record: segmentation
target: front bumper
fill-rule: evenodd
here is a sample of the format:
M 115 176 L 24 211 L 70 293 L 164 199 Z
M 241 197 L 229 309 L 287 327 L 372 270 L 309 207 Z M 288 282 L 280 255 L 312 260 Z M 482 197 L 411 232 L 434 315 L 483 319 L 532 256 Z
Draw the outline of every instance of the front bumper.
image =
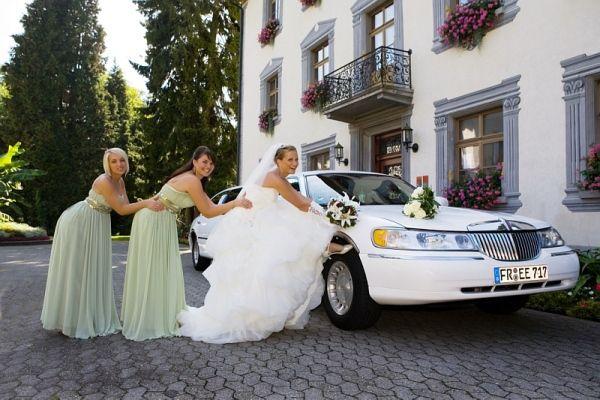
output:
M 579 263 L 577 255 L 569 248 L 565 246 L 542 250 L 539 257 L 530 261 L 508 262 L 494 260 L 478 252 L 448 252 L 384 251 L 359 254 L 368 281 L 370 296 L 379 304 L 399 305 L 422 304 L 530 294 L 569 289 L 576 284 L 579 273 Z M 494 285 L 494 267 L 523 266 L 528 265 L 546 265 L 548 269 L 548 279 L 545 283 L 506 285 Z

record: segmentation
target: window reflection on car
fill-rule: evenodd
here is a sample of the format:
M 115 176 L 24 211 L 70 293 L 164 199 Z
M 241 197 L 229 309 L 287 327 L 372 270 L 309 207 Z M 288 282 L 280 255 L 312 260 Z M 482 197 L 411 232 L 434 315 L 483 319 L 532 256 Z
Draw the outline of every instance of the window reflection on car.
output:
M 362 205 L 402 205 L 407 202 L 414 187 L 399 178 L 381 175 L 353 174 L 324 174 L 307 176 L 308 193 L 313 200 L 322 206 L 326 205 L 331 198 L 336 198 L 346 193 L 351 197 L 356 197 Z

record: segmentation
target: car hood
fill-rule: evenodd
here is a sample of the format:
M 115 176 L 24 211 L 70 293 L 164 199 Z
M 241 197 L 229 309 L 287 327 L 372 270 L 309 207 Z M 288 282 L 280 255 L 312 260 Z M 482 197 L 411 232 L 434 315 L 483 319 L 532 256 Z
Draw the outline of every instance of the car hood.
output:
M 429 230 L 458 231 L 497 230 L 498 223 L 494 225 L 494 221 L 501 223 L 506 221 L 511 222 L 520 222 L 528 225 L 530 229 L 539 229 L 549 227 L 547 223 L 534 219 L 516 215 L 497 212 L 475 210 L 471 209 L 441 206 L 433 219 L 420 219 L 407 217 L 403 213 L 403 205 L 380 205 L 376 206 L 361 206 L 359 213 L 359 221 L 362 213 L 369 216 L 383 219 L 407 228 Z

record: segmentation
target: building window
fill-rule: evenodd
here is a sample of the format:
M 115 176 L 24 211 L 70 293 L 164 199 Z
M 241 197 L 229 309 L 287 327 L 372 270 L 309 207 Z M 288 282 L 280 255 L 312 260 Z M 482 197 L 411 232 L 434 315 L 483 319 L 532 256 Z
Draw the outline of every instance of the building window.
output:
M 594 103 L 595 109 L 595 137 L 594 144 L 600 144 L 600 78 L 595 83 L 595 99 Z
M 331 165 L 330 162 L 330 153 L 329 149 L 319 153 L 314 154 L 310 156 L 310 161 L 309 166 L 310 170 L 329 170 Z
M 279 25 L 278 32 L 281 30 L 282 26 L 282 0 L 263 0 L 263 20 L 262 27 L 270 20 L 275 19 L 279 21 Z
M 356 0 L 351 7 L 351 11 L 353 16 L 354 44 L 354 57 L 358 58 L 380 46 L 387 46 L 402 49 L 404 45 L 403 34 L 403 13 L 402 0 Z
M 466 178 L 474 176 L 477 170 L 481 170 L 486 172 L 491 173 L 495 170 L 499 163 L 503 163 L 503 122 L 502 109 L 499 108 L 491 111 L 483 112 L 460 118 L 457 121 L 457 127 L 455 147 L 456 170 L 455 179 L 463 183 Z
M 334 134 L 322 139 L 314 142 L 301 144 L 301 148 L 300 149 L 301 153 L 302 171 L 312 170 L 330 170 L 335 168 L 334 158 L 335 154 L 334 147 L 336 143 L 336 135 Z
M 323 77 L 333 70 L 334 66 L 334 35 L 335 19 L 331 19 L 320 22 L 313 26 L 300 45 L 302 54 L 302 84 L 300 88 L 300 94 L 312 83 L 323 80 Z
M 600 192 L 580 190 L 579 183 L 582 179 L 581 171 L 587 169 L 587 162 L 586 157 L 591 146 L 600 143 L 600 52 L 590 55 L 584 54 L 562 61 L 560 65 L 564 68 L 563 79 L 563 85 L 565 106 L 566 132 L 566 196 L 562 202 L 569 210 L 577 212 L 600 211 Z
M 329 63 L 329 44 L 330 43 L 326 42 L 316 47 L 312 52 L 313 58 L 313 73 L 311 81 L 313 82 L 319 82 L 323 80 L 324 76 L 330 72 Z
M 440 53 L 452 46 L 449 45 L 445 45 L 441 40 L 438 33 L 438 29 L 444 22 L 448 12 L 454 10 L 457 4 L 465 5 L 473 0 L 432 0 L 433 6 L 433 44 L 432 51 L 436 53 Z M 521 9 L 517 6 L 518 0 L 504 0 L 501 8 L 497 11 L 499 14 L 498 20 L 494 28 L 495 29 L 513 20 Z
M 459 181 L 473 174 L 475 169 L 492 170 L 502 161 L 503 167 L 502 194 L 501 203 L 495 209 L 499 211 L 514 212 L 521 207 L 519 188 L 519 134 L 520 90 L 518 85 L 520 75 L 504 80 L 499 84 L 471 93 L 451 99 L 444 99 L 434 102 L 435 112 L 434 120 L 436 135 L 436 192 L 441 195 L 450 185 L 452 180 Z
M 276 0 L 269 0 L 268 3 L 268 11 L 269 19 L 278 19 L 278 1 Z
M 278 77 L 274 76 L 267 81 L 267 93 L 268 99 L 267 103 L 268 109 L 278 109 L 278 97 L 279 92 L 278 83 Z
M 394 6 L 392 2 L 376 9 L 371 15 L 371 29 L 369 35 L 370 36 L 371 48 L 373 50 L 381 46 L 394 47 L 395 28 L 394 23 Z
M 269 61 L 260 74 L 260 112 L 272 109 L 277 110 L 277 115 L 273 121 L 275 125 L 280 122 L 282 114 L 281 94 L 282 88 L 282 70 L 283 58 L 276 58 Z

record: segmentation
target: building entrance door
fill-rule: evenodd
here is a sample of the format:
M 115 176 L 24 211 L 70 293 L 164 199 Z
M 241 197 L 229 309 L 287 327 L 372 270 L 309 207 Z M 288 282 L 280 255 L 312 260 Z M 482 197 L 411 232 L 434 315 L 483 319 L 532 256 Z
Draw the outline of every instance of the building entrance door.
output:
M 374 137 L 373 149 L 374 171 L 377 172 L 402 177 L 402 152 L 401 131 L 395 131 L 375 136 Z

